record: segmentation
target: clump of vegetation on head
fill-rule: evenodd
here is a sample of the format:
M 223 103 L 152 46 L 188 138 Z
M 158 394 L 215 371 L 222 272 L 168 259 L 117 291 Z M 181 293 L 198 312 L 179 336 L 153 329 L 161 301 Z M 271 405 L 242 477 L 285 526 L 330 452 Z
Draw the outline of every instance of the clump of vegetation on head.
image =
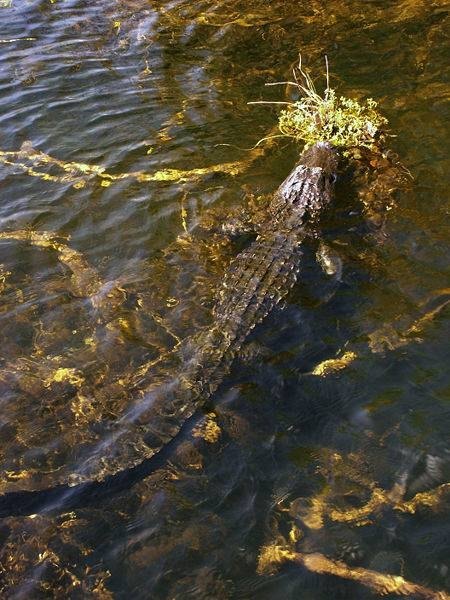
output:
M 380 134 L 387 121 L 377 110 L 377 104 L 371 97 L 363 103 L 342 96 L 337 98 L 335 91 L 329 87 L 328 62 L 326 56 L 326 88 L 322 97 L 318 92 L 310 75 L 303 70 L 300 56 L 298 65 L 293 70 L 294 81 L 270 83 L 265 85 L 285 85 L 294 86 L 300 94 L 300 98 L 292 102 L 281 102 L 261 101 L 251 103 L 276 104 L 287 106 L 279 114 L 279 123 L 280 137 L 289 137 L 308 146 L 320 141 L 328 141 L 337 146 L 343 148 L 344 153 L 352 148 L 359 147 L 372 148 Z

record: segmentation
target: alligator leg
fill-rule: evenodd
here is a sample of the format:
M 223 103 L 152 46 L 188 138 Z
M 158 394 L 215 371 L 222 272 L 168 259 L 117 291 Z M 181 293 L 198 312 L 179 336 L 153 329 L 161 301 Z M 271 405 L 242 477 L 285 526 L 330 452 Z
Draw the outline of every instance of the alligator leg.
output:
M 338 283 L 342 281 L 343 261 L 339 254 L 334 248 L 322 241 L 321 241 L 316 253 L 316 258 L 324 273 L 330 276 Z

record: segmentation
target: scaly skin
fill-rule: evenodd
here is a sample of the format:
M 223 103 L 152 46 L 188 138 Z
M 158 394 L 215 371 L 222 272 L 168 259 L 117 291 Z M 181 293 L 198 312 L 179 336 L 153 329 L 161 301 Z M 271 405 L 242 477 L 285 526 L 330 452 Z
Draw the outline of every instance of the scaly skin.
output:
M 147 373 L 148 383 L 142 383 L 134 400 L 123 415 L 98 424 L 92 441 L 72 450 L 68 459 L 62 466 L 51 472 L 43 473 L 38 471 L 26 480 L 26 490 L 44 490 L 56 485 L 76 485 L 84 482 L 99 481 L 135 466 L 156 454 L 177 435 L 183 425 L 216 390 L 227 373 L 235 357 L 251 330 L 268 315 L 293 286 L 300 272 L 303 241 L 315 235 L 321 216 L 331 202 L 337 162 L 335 151 L 329 143 L 321 142 L 303 153 L 298 164 L 275 193 L 269 207 L 269 213 L 256 240 L 233 260 L 219 290 L 214 312 L 214 325 L 210 330 L 201 332 L 183 341 L 171 355 L 169 372 L 177 375 L 158 382 L 150 380 L 152 373 Z M 20 480 L 5 482 L 8 477 L 3 477 L 2 492 L 24 490 Z

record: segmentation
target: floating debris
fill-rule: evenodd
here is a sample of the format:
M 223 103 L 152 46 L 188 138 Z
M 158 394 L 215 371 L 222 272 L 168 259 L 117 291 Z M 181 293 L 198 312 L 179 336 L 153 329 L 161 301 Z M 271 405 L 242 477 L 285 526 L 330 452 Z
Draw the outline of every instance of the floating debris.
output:
M 279 115 L 279 126 L 280 134 L 273 137 L 287 137 L 310 146 L 320 141 L 327 141 L 338 147 L 344 148 L 344 155 L 353 147 L 361 147 L 372 148 L 387 124 L 387 119 L 377 111 L 377 102 L 369 97 L 363 104 L 356 100 L 344 97 L 338 97 L 334 89 L 330 88 L 329 79 L 328 61 L 326 56 L 326 86 L 323 98 L 317 91 L 311 76 L 303 69 L 300 55 L 297 67 L 293 69 L 293 75 L 294 81 L 286 81 L 265 84 L 269 86 L 276 85 L 293 86 L 301 96 L 296 102 L 284 101 L 279 102 L 263 101 L 250 102 L 249 104 L 269 104 L 286 106 Z

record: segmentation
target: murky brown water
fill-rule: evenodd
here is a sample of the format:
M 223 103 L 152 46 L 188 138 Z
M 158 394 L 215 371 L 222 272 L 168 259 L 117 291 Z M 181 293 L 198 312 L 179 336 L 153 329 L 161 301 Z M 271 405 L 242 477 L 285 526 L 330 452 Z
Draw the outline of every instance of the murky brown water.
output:
M 398 597 L 445 598 L 450 588 L 448 505 L 450 462 L 448 441 L 449 233 L 448 183 L 449 81 L 448 11 L 442 1 L 301 1 L 147 2 L 15 1 L 0 10 L 0 317 L 1 337 L 0 418 L 0 596 L 7 598 L 289 598 L 320 599 Z M 371 166 L 374 187 L 343 172 L 338 184 L 336 208 L 324 235 L 344 262 L 340 283 L 325 277 L 309 253 L 304 277 L 283 307 L 256 330 L 232 372 L 177 447 L 148 468 L 90 489 L 50 492 L 63 466 L 76 462 L 80 445 L 99 436 L 99 421 L 120 417 L 134 399 L 131 391 L 143 377 L 171 376 L 170 364 L 160 360 L 183 339 L 210 324 L 214 289 L 245 240 L 230 241 L 219 229 L 232 213 L 250 201 L 250 211 L 265 203 L 251 198 L 272 192 L 292 167 L 299 149 L 285 142 L 247 151 L 276 124 L 275 110 L 246 104 L 258 98 L 279 98 L 283 91 L 263 84 L 287 78 L 300 50 L 312 73 L 323 73 L 323 55 L 330 57 L 333 87 L 348 97 L 375 97 L 391 125 L 390 147 L 413 176 L 400 179 L 389 163 Z M 382 218 L 372 210 L 374 188 L 383 207 Z

